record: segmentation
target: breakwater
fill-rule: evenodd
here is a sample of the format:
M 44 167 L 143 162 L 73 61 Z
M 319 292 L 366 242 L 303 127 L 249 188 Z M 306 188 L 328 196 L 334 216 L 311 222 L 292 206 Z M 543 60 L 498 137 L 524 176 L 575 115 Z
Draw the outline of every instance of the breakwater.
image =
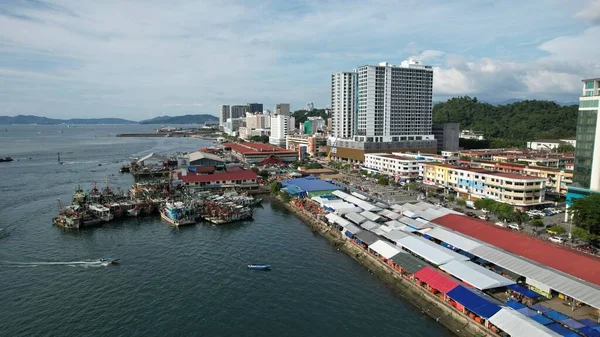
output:
M 312 231 L 321 235 L 326 238 L 340 251 L 345 253 L 360 264 L 386 284 L 397 295 L 409 302 L 440 324 L 459 337 L 471 337 L 498 336 L 465 315 L 457 311 L 446 303 L 441 301 L 434 295 L 429 293 L 423 288 L 418 286 L 410 279 L 398 273 L 387 265 L 352 242 L 343 238 L 341 233 L 334 228 L 317 219 L 313 215 L 290 203 L 284 202 L 276 196 L 273 200 L 280 203 L 289 211 L 296 215 L 302 222 L 311 227 Z

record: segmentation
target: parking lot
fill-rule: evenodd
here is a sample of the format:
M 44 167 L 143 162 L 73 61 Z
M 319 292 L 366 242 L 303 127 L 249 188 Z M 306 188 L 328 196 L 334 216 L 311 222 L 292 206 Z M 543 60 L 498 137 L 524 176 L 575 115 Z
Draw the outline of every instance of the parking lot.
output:
M 392 185 L 379 185 L 375 179 L 371 178 L 365 178 L 358 175 L 345 174 L 339 178 L 333 179 L 338 183 L 343 184 L 354 190 L 365 192 L 382 201 L 389 204 L 412 202 L 417 201 L 417 192 L 406 191 L 398 186 Z

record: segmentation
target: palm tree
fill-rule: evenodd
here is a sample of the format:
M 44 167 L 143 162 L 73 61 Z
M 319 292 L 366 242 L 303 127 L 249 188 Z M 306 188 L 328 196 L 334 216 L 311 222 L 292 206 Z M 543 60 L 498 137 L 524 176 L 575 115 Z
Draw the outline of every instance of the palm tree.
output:
M 514 212 L 513 219 L 517 222 L 520 227 L 524 221 L 525 222 L 529 221 L 530 217 L 525 213 L 520 210 L 516 210 L 516 212 Z

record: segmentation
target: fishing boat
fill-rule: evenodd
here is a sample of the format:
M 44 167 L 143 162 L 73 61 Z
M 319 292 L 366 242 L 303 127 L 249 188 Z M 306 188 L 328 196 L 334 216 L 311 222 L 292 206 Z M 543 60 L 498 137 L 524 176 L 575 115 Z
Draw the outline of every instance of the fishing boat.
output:
M 61 214 L 56 217 L 52 219 L 52 223 L 57 226 L 72 229 L 79 229 L 82 224 L 82 219 L 78 216 L 74 214 L 70 215 L 65 214 Z
M 248 264 L 248 269 L 253 270 L 269 270 L 271 269 L 271 265 L 269 264 Z
M 107 262 L 109 264 L 118 264 L 119 259 L 117 258 L 112 258 L 108 257 L 110 258 L 103 258 L 99 260 L 102 262 Z
M 126 214 L 127 216 L 131 216 L 136 217 L 140 215 L 141 207 L 138 206 L 140 205 L 135 205 L 135 206 L 129 209 L 128 209 Z
M 124 210 L 124 209 L 120 203 L 110 203 L 112 204 L 107 204 L 106 207 L 109 208 L 110 213 L 112 214 L 114 218 L 118 218 L 123 216 L 125 211 Z
M 126 165 L 123 165 L 119 170 L 120 173 L 129 173 L 131 169 L 130 166 Z
M 89 204 L 89 209 L 94 216 L 99 219 L 105 222 L 107 222 L 113 219 L 115 215 L 111 214 L 111 213 L 109 208 L 105 207 L 100 204 L 91 204 L 90 206 Z
M 86 196 L 85 191 L 80 187 L 82 186 L 78 185 L 73 194 L 72 203 L 74 204 L 81 205 L 85 203 L 86 201 Z
M 0 157 L 0 162 L 10 162 L 14 160 L 10 157 Z
M 173 225 L 178 226 L 192 225 L 196 223 L 196 215 L 193 211 L 191 207 L 186 206 L 183 202 L 166 202 L 164 206 L 160 209 L 161 219 Z

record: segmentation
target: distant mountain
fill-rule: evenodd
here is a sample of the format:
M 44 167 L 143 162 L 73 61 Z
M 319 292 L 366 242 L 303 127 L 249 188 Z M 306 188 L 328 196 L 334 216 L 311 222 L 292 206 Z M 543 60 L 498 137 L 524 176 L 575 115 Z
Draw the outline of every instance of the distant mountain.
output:
M 197 115 L 193 115 L 173 116 L 162 116 L 146 120 L 140 121 L 140 124 L 203 124 L 207 122 L 214 122 L 218 121 L 218 117 L 213 115 L 205 114 L 201 114 Z
M 0 116 L 0 125 L 23 124 L 53 125 L 60 124 L 137 124 L 137 122 L 123 119 L 119 118 L 112 118 L 74 119 L 56 119 L 44 117 L 29 115 L 19 115 L 14 117 L 8 116 Z

